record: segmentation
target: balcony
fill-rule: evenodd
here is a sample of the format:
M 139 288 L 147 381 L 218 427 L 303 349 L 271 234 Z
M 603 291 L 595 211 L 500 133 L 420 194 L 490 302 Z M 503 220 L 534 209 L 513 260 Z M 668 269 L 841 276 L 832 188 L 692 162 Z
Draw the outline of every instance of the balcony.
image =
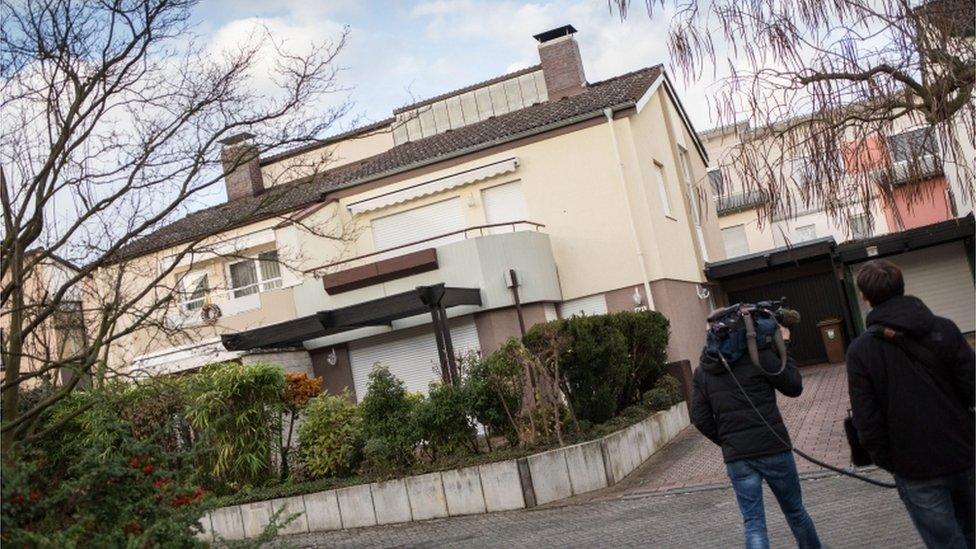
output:
M 762 194 L 758 191 L 751 191 L 747 192 L 742 192 L 725 195 L 719 195 L 717 198 L 717 212 L 719 216 L 728 215 L 754 208 L 763 202 Z
M 349 306 L 411 290 L 419 286 L 444 283 L 448 286 L 481 289 L 482 309 L 514 306 L 513 294 L 506 281 L 510 269 L 518 273 L 520 300 L 525 303 L 561 300 L 561 295 L 550 240 L 541 224 L 528 221 L 508 223 L 481 225 L 330 263 L 307 271 L 303 283 L 295 288 L 295 303 L 298 316 Z

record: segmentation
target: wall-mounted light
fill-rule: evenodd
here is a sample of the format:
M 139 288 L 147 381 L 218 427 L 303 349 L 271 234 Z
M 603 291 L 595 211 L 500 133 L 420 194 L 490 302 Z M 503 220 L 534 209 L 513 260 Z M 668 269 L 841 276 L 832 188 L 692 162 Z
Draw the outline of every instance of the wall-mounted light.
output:
M 330 366 L 335 366 L 337 363 L 337 355 L 335 349 L 336 348 L 331 348 L 329 353 L 326 358 L 327 362 Z
M 711 294 L 709 289 L 703 285 L 700 284 L 696 286 L 696 292 L 699 299 L 704 300 L 709 298 Z
M 639 289 L 635 287 L 632 296 L 633 302 L 635 307 L 642 305 L 643 301 L 643 297 L 639 291 Z

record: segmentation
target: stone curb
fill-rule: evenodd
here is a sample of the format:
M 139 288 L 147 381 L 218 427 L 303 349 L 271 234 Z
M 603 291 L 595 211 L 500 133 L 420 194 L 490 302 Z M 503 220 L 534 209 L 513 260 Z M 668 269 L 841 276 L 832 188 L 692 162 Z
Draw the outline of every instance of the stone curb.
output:
M 603 488 L 618 483 L 677 435 L 690 421 L 686 404 L 681 402 L 642 421 L 600 439 L 544 452 L 523 458 L 369 484 L 216 509 L 205 517 L 202 538 L 236 540 L 255 537 L 262 532 L 272 514 L 284 506 L 287 515 L 300 513 L 296 520 L 282 530 L 283 534 L 325 531 L 533 507 Z

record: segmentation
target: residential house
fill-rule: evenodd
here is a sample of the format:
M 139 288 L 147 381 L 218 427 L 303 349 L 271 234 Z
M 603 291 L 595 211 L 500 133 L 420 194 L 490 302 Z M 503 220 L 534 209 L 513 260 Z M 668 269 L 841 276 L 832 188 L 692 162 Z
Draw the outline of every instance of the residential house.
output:
M 20 385 L 25 388 L 37 386 L 43 381 L 57 385 L 69 380 L 73 374 L 70 369 L 54 364 L 74 356 L 84 349 L 86 334 L 83 327 L 82 314 L 82 293 L 79 285 L 69 285 L 69 281 L 78 273 L 78 267 L 55 254 L 45 253 L 43 249 L 37 248 L 25 252 L 24 263 L 26 270 L 20 284 L 24 299 L 24 305 L 21 311 L 25 324 L 30 324 L 40 315 L 47 317 L 23 335 L 24 340 L 20 360 L 20 376 L 32 376 Z M 14 304 L 12 298 L 7 300 L 0 315 L 0 338 L 9 338 Z M 4 357 L 4 361 L 0 363 L 0 380 L 5 378 L 8 357 Z M 11 275 L 9 268 L 4 278 L 4 288 Z M 65 286 L 69 286 L 62 298 L 56 297 Z M 48 368 L 53 364 L 57 367 Z
M 146 277 L 164 266 L 187 240 L 204 239 L 209 251 L 182 258 L 167 288 L 179 295 L 180 309 L 171 313 L 173 323 L 187 328 L 189 341 L 176 345 L 155 330 L 141 330 L 116 348 L 112 360 L 152 372 L 173 372 L 223 360 L 269 360 L 324 377 L 328 391 L 350 390 L 361 399 L 373 364 L 382 362 L 413 391 L 424 391 L 431 381 L 454 376 L 456 356 L 475 350 L 488 352 L 537 323 L 575 315 L 650 308 L 671 319 L 670 359 L 696 359 L 704 339 L 703 323 L 711 307 L 703 264 L 724 257 L 717 217 L 706 182 L 707 154 L 662 67 L 657 65 L 598 82 L 587 82 L 572 25 L 537 34 L 540 64 L 400 108 L 390 118 L 305 147 L 235 165 L 225 174 L 228 202 L 193 213 L 130 245 L 118 261 L 143 267 Z M 224 142 L 225 159 L 246 158 L 252 142 L 246 134 Z M 693 200 L 698 184 L 705 186 L 705 200 Z

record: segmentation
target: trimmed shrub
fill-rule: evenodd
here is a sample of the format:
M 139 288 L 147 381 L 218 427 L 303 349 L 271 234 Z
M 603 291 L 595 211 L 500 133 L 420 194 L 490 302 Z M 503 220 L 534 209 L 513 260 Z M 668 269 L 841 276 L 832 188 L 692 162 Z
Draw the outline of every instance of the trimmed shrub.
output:
M 470 400 L 466 389 L 462 386 L 439 384 L 431 384 L 428 397 L 418 403 L 413 412 L 413 417 L 417 432 L 430 459 L 435 461 L 440 456 L 450 454 L 477 453 L 477 432 L 469 416 Z
M 363 466 L 365 470 L 378 474 L 388 474 L 402 471 L 410 467 L 414 461 L 414 450 L 418 442 L 419 438 L 413 418 L 413 410 L 422 397 L 409 395 L 402 381 L 393 376 L 386 367 L 376 364 L 370 374 L 367 392 L 360 405 L 363 435 L 365 439 Z
M 189 379 L 189 396 L 187 417 L 197 436 L 196 445 L 200 448 L 202 481 L 213 479 L 215 488 L 247 489 L 275 479 L 273 458 L 279 450 L 281 431 L 282 396 L 285 388 L 284 370 L 279 366 L 268 364 L 251 364 L 223 363 L 208 366 Z
M 624 311 L 607 315 L 607 320 L 622 333 L 626 341 L 627 352 L 629 361 L 627 378 L 621 393 L 620 408 L 640 403 L 642 392 L 651 389 L 665 371 L 667 360 L 667 347 L 669 339 L 669 321 L 662 314 L 653 311 L 637 312 Z
M 504 436 L 512 446 L 518 442 L 518 436 L 515 426 L 515 422 L 520 410 L 522 394 L 523 372 L 522 367 L 512 359 L 512 354 L 506 351 L 513 345 L 522 346 L 517 339 L 511 338 L 502 348 L 486 357 L 470 356 L 463 361 L 463 384 L 467 391 L 470 412 L 480 424 L 486 428 L 488 436 Z
M 350 399 L 348 392 L 338 395 L 321 395 L 310 400 L 305 407 L 298 431 L 300 456 L 307 471 L 315 478 L 348 474 L 358 467 L 361 456 L 363 443 L 359 415 L 356 405 Z
M 678 380 L 669 374 L 665 374 L 659 378 L 652 389 L 644 393 L 643 398 L 644 406 L 653 411 L 665 410 L 678 403 L 683 400 L 680 384 Z
M 627 339 L 607 315 L 594 316 L 578 316 L 554 322 L 557 330 L 568 337 L 568 344 L 560 355 L 560 376 L 565 382 L 564 389 L 577 418 L 599 423 L 606 421 L 615 415 L 629 376 L 629 363 L 627 351 Z M 544 331 L 552 328 L 545 325 L 536 325 L 525 337 L 526 346 L 535 354 L 543 352 Z

